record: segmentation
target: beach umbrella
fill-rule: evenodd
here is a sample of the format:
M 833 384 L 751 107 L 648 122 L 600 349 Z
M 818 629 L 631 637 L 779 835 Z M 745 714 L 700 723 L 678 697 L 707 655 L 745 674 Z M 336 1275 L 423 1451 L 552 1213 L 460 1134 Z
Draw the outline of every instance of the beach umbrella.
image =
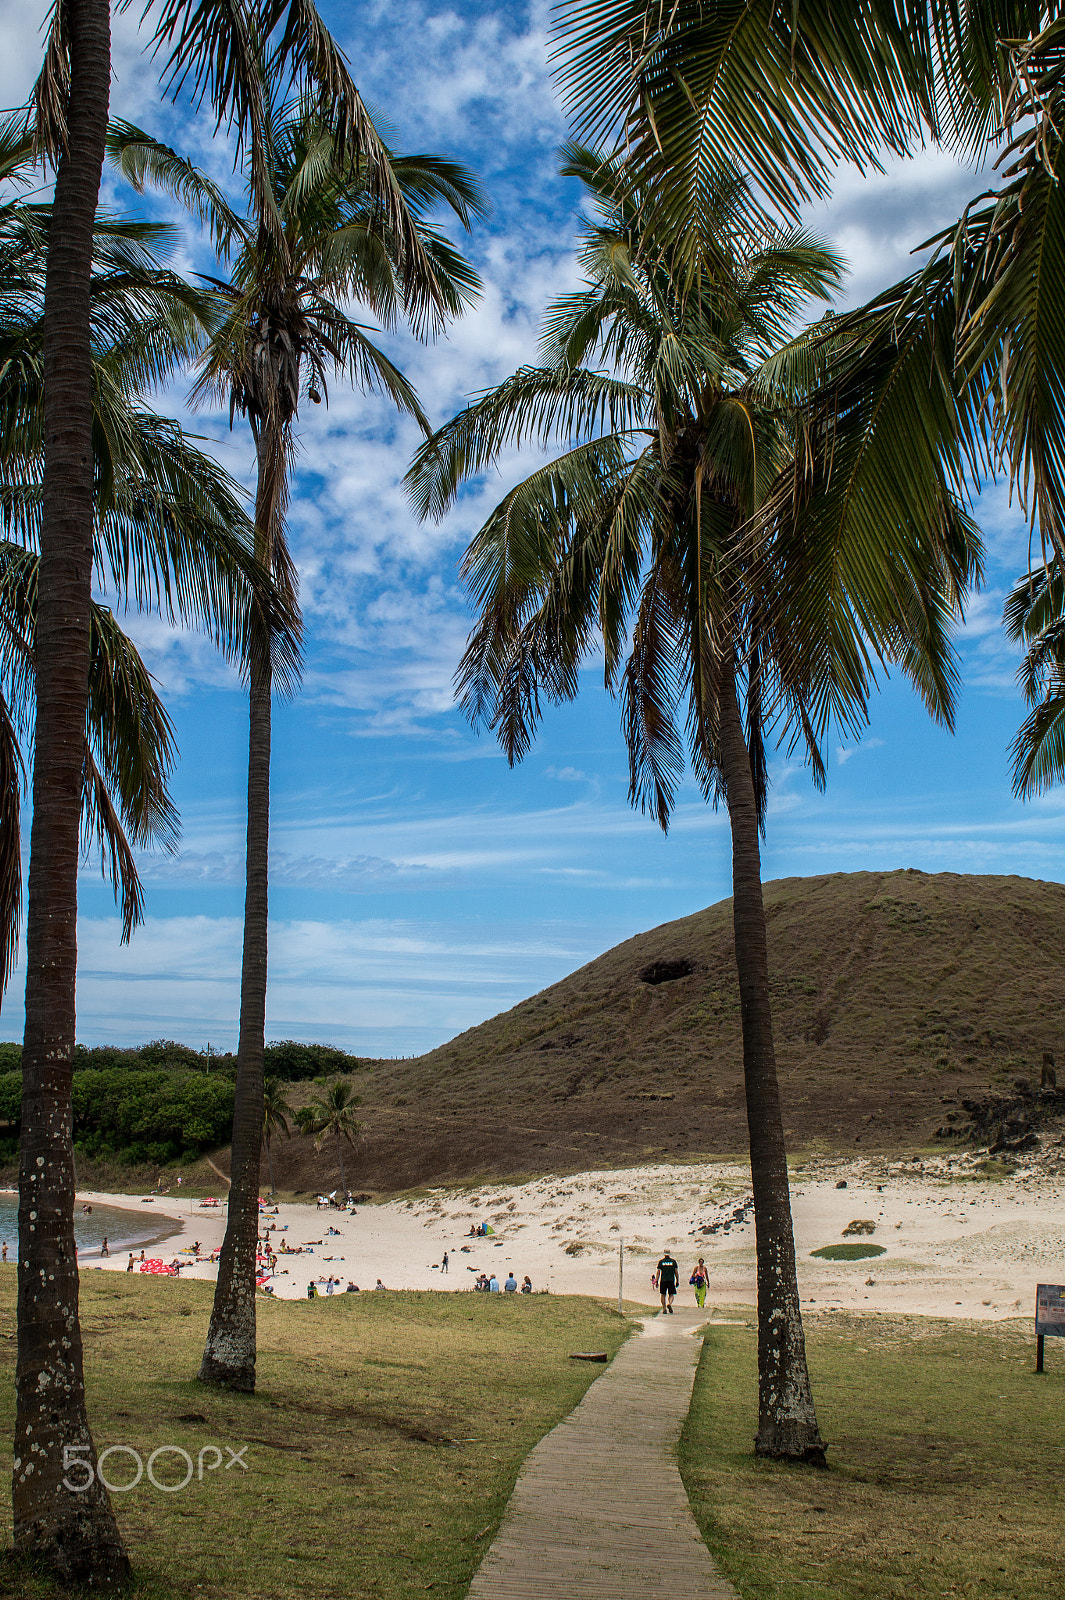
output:
M 160 1258 L 152 1258 L 139 1264 L 139 1270 L 143 1273 L 159 1275 L 172 1275 L 173 1269 Z

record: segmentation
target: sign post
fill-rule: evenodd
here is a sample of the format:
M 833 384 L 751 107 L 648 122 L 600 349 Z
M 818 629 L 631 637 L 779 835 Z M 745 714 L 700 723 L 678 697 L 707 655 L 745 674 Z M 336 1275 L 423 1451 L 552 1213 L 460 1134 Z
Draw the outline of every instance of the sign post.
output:
M 623 1237 L 619 1237 L 619 1268 L 618 1291 L 618 1312 L 622 1312 L 623 1270 Z
M 1037 1285 L 1035 1322 L 1035 1331 L 1037 1340 L 1036 1373 L 1044 1372 L 1044 1337 L 1056 1337 L 1065 1338 L 1065 1285 L 1041 1285 Z

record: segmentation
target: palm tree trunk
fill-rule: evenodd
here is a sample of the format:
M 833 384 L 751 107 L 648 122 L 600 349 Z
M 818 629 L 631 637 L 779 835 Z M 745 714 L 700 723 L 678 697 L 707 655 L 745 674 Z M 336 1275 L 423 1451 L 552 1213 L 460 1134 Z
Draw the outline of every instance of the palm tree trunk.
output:
M 342 1188 L 346 1197 L 347 1191 L 346 1177 L 342 1150 L 343 1140 L 341 1134 L 337 1133 L 337 1140 L 338 1156 L 340 1168 Z
M 208 1334 L 199 1379 L 245 1392 L 254 1392 L 256 1353 L 255 1276 L 261 1153 L 264 1119 L 264 1067 L 268 937 L 268 868 L 271 736 L 271 672 L 268 639 L 262 638 L 253 647 L 250 665 L 248 803 L 245 914 L 237 1072 L 235 1091 L 229 1207 Z M 267 489 L 266 447 L 260 440 L 256 507 L 257 555 L 268 566 L 273 509 Z
M 14 1541 L 17 1554 L 44 1564 L 63 1582 L 84 1582 L 106 1590 L 124 1582 L 129 1566 L 106 1490 L 96 1475 L 96 1455 L 85 1408 L 78 1274 L 73 1225 L 74 1193 L 71 1092 L 75 1027 L 77 881 L 89 659 L 93 516 L 92 389 L 89 292 L 93 239 L 108 110 L 110 53 L 108 0 L 68 0 L 71 66 L 67 149 L 58 165 L 47 262 L 44 327 L 45 459 L 36 651 L 37 691 L 28 918 L 19 1213 L 17 1402 L 13 1472 Z
M 719 756 L 732 835 L 735 957 L 740 991 L 745 1088 L 755 1211 L 758 1312 L 759 1419 L 755 1453 L 825 1465 L 825 1447 L 820 1437 L 808 1373 L 797 1281 L 789 1187 L 772 1032 L 765 919 L 760 872 L 759 825 L 754 783 L 737 699 L 734 657 L 723 666 L 719 710 Z

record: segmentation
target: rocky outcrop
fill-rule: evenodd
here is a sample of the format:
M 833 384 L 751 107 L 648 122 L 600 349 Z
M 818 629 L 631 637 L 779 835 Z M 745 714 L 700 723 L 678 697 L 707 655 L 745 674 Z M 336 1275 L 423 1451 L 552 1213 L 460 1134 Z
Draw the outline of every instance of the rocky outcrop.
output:
M 1036 1089 L 1029 1079 L 1019 1078 L 1014 1081 L 1011 1092 L 962 1099 L 960 1103 L 969 1120 L 964 1122 L 956 1115 L 948 1115 L 947 1122 L 936 1130 L 935 1138 L 987 1146 L 991 1154 L 1021 1152 L 1036 1148 L 1048 1131 L 1056 1131 L 1065 1118 L 1065 1092 L 1048 1089 Z

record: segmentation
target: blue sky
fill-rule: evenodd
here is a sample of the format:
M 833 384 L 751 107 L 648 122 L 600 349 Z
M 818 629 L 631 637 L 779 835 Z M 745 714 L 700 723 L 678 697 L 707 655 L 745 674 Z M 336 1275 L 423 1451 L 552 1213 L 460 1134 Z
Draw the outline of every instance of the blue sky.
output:
M 321 1039 L 365 1054 L 414 1054 L 513 1004 L 635 932 L 689 913 L 731 892 L 727 823 L 686 788 L 668 839 L 626 804 L 627 771 L 617 712 L 590 663 L 579 702 L 549 715 L 533 752 L 516 771 L 454 711 L 449 683 L 471 620 L 456 579 L 459 556 L 489 508 L 532 461 L 513 458 L 468 494 L 443 527 L 417 525 L 400 486 L 417 434 L 383 404 L 333 386 L 330 405 L 304 417 L 291 523 L 308 631 L 303 694 L 275 714 L 269 1038 Z M 566 131 L 547 71 L 547 5 L 398 0 L 361 5 L 339 2 L 323 8 L 366 98 L 391 121 L 397 147 L 451 153 L 480 172 L 494 209 L 468 246 L 486 285 L 480 306 L 431 348 L 397 336 L 389 344 L 436 422 L 535 354 L 538 317 L 548 300 L 574 283 L 575 186 L 556 177 L 555 152 Z M 1011 797 L 1006 750 L 1022 710 L 999 620 L 1004 591 L 1027 562 L 1027 526 L 998 488 L 978 508 L 988 547 L 988 590 L 974 600 L 961 644 L 965 683 L 955 738 L 933 727 L 901 684 L 886 686 L 861 745 L 832 751 L 827 793 L 817 795 L 801 765 L 775 758 L 764 877 L 914 866 L 927 871 L 1006 872 L 1059 880 L 1065 867 L 1065 806 L 1057 795 L 1023 807 Z M 184 822 L 182 855 L 143 859 L 149 920 L 124 949 L 111 899 L 91 862 L 80 882 L 79 1038 L 130 1043 L 161 1035 L 224 1048 L 235 1043 L 241 942 L 246 711 L 236 678 L 205 643 L 139 617 L 128 622 L 164 689 L 182 749 L 174 787 Z M 934 150 L 879 177 L 841 174 L 831 203 L 809 218 L 851 261 L 847 300 L 857 301 L 907 270 L 911 248 L 961 211 L 976 180 Z M 153 66 L 138 50 L 135 9 L 116 19 L 113 110 L 175 142 L 228 182 L 231 164 L 208 124 L 160 106 Z M 36 74 L 42 9 L 5 6 L 1 12 L 0 104 L 20 102 Z M 250 434 L 203 412 L 192 420 L 234 476 L 249 482 Z M 0 1038 L 22 1036 L 21 968 L 0 1011 Z M 202 242 L 186 231 L 176 259 L 190 271 L 210 268 Z M 187 418 L 184 385 L 165 404 Z M 108 180 L 110 204 L 133 203 Z

